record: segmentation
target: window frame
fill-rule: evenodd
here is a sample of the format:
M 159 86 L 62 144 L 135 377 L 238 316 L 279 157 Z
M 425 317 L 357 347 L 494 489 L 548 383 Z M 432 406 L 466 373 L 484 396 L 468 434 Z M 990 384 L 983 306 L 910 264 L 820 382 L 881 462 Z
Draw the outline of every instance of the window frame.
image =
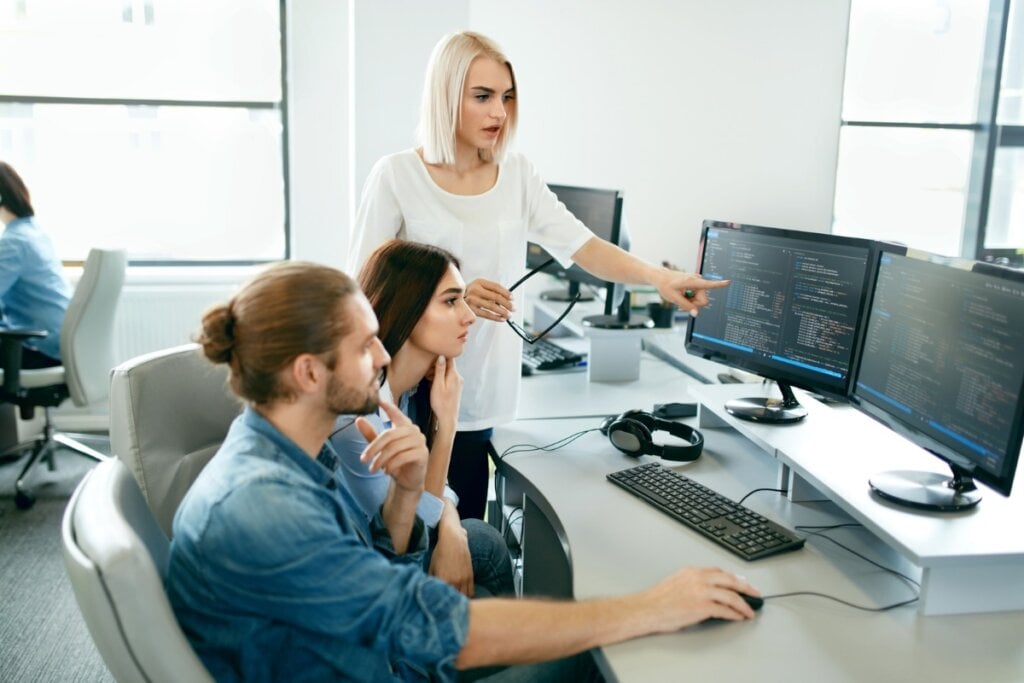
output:
M 115 106 L 142 106 L 239 109 L 280 111 L 281 120 L 281 133 L 280 146 L 282 169 L 284 251 L 281 259 L 218 259 L 214 260 L 178 259 L 129 259 L 128 266 L 153 267 L 212 267 L 251 266 L 291 259 L 291 241 L 289 147 L 287 59 L 287 45 L 286 0 L 278 0 L 277 4 L 280 38 L 280 101 L 263 100 L 251 101 L 230 100 L 226 101 L 202 100 L 69 97 L 45 96 L 0 95 L 0 103 L 29 104 L 57 104 Z M 72 265 L 83 262 L 78 260 L 64 260 L 65 265 Z
M 974 133 L 974 145 L 967 183 L 960 255 L 979 260 L 990 260 L 1011 255 L 1020 256 L 1024 250 L 1024 244 L 1009 248 L 985 248 L 995 160 L 999 149 L 1024 147 L 1024 125 L 1000 125 L 998 121 L 998 106 L 1007 39 L 1011 3 L 1024 0 L 989 0 L 989 7 L 980 78 L 977 121 L 973 123 L 928 123 L 916 121 L 840 120 L 840 126 L 953 130 L 966 130 Z M 1018 11 L 1024 11 L 1024 7 L 1017 7 Z

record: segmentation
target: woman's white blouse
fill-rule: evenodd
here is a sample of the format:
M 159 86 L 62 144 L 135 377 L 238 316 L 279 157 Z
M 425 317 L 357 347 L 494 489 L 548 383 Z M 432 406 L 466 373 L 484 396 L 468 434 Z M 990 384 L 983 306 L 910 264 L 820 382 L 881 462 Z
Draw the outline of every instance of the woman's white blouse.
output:
M 571 257 L 594 234 L 566 209 L 523 156 L 509 152 L 500 165 L 496 184 L 485 193 L 468 196 L 449 193 L 437 186 L 414 149 L 380 158 L 368 176 L 358 211 L 348 269 L 354 277 L 373 250 L 386 240 L 396 238 L 427 243 L 447 249 L 458 257 L 465 282 L 484 277 L 508 287 L 525 274 L 526 248 L 528 240 L 542 245 L 565 266 L 571 265 Z M 514 420 L 519 390 L 522 340 L 505 324 L 479 319 L 472 325 L 464 354 L 455 361 L 465 381 L 459 424 L 459 430 L 479 430 Z M 521 297 L 515 297 L 515 319 L 522 323 L 524 302 Z

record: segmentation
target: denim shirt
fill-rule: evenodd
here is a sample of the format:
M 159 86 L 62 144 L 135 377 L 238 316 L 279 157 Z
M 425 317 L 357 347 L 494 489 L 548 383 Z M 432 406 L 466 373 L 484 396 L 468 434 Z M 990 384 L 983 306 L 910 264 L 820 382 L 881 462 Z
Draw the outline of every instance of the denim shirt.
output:
M 330 438 L 330 443 L 340 458 L 340 474 L 365 513 L 371 517 L 383 503 L 389 486 L 390 478 L 382 471 L 370 472 L 369 464 L 361 462 L 360 457 L 368 443 L 354 423 L 357 416 L 345 415 L 338 418 L 335 431 Z M 417 506 L 417 514 L 431 530 L 437 526 L 444 510 L 444 500 L 424 490 Z M 375 413 L 364 415 L 378 434 L 391 427 L 391 421 L 381 408 Z M 415 421 L 416 417 L 412 397 L 416 391 L 415 387 L 401 395 L 396 403 L 399 410 Z M 393 394 L 386 380 L 380 388 L 380 399 L 393 402 Z M 443 496 L 457 506 L 459 497 L 446 485 Z
M 223 445 L 193 484 L 175 515 L 166 586 L 175 615 L 201 660 L 218 681 L 248 680 L 454 680 L 454 663 L 468 630 L 468 599 L 446 584 L 423 573 L 421 565 L 427 539 L 422 521 L 417 519 L 408 553 L 397 557 L 380 513 L 368 520 L 336 472 L 338 458 L 328 444 L 314 460 L 252 408 L 247 408 L 234 422 Z
M 39 228 L 30 217 L 13 219 L 0 234 L 0 327 L 8 329 L 42 329 L 49 333 L 47 337 L 27 340 L 24 344 L 54 359 L 60 359 L 60 333 L 72 290 L 64 277 L 62 265 L 56 254 L 56 250 L 48 233 Z

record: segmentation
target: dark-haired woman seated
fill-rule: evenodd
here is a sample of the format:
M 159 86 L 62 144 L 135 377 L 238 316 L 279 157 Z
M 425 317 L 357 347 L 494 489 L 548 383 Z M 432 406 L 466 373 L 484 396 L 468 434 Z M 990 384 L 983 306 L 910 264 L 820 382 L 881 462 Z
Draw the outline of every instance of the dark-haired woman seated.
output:
M 462 353 L 474 315 L 464 300 L 465 286 L 456 257 L 443 249 L 414 242 L 392 240 L 381 245 L 370 257 L 359 274 L 359 283 L 379 319 L 379 337 L 392 360 L 383 372 L 380 399 L 395 402 L 425 433 L 430 451 L 425 489 L 417 513 L 433 531 L 426 570 L 469 596 L 509 594 L 514 592 L 510 557 L 503 539 L 493 527 L 478 519 L 459 520 L 456 495 L 445 485 L 456 428 L 463 381 L 456 368 L 455 358 Z M 371 473 L 359 457 L 372 435 L 362 433 L 352 417 L 343 416 L 331 441 L 341 458 L 346 481 L 368 516 L 379 510 L 388 489 L 388 477 L 382 472 Z M 378 433 L 389 425 L 385 412 L 365 416 Z
M 22 368 L 40 368 L 60 365 L 60 333 L 71 292 L 50 236 L 33 221 L 34 211 L 27 187 L 21 178 L 9 164 L 0 161 L 0 222 L 5 226 L 0 237 L 0 329 L 46 330 L 46 337 L 25 340 L 22 356 Z

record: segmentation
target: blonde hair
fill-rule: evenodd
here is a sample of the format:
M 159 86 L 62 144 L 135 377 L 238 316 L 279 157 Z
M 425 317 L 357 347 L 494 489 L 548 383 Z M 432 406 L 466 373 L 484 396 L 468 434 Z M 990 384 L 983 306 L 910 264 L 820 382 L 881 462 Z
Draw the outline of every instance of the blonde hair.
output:
M 478 57 L 490 58 L 508 67 L 512 81 L 512 88 L 516 89 L 516 80 L 512 65 L 496 43 L 485 36 L 474 32 L 466 31 L 444 36 L 434 47 L 426 70 L 417 135 L 426 163 L 455 164 L 455 142 L 466 76 L 471 63 Z M 509 112 L 493 152 L 480 150 L 482 160 L 500 162 L 515 133 L 518 107 L 512 107 Z

